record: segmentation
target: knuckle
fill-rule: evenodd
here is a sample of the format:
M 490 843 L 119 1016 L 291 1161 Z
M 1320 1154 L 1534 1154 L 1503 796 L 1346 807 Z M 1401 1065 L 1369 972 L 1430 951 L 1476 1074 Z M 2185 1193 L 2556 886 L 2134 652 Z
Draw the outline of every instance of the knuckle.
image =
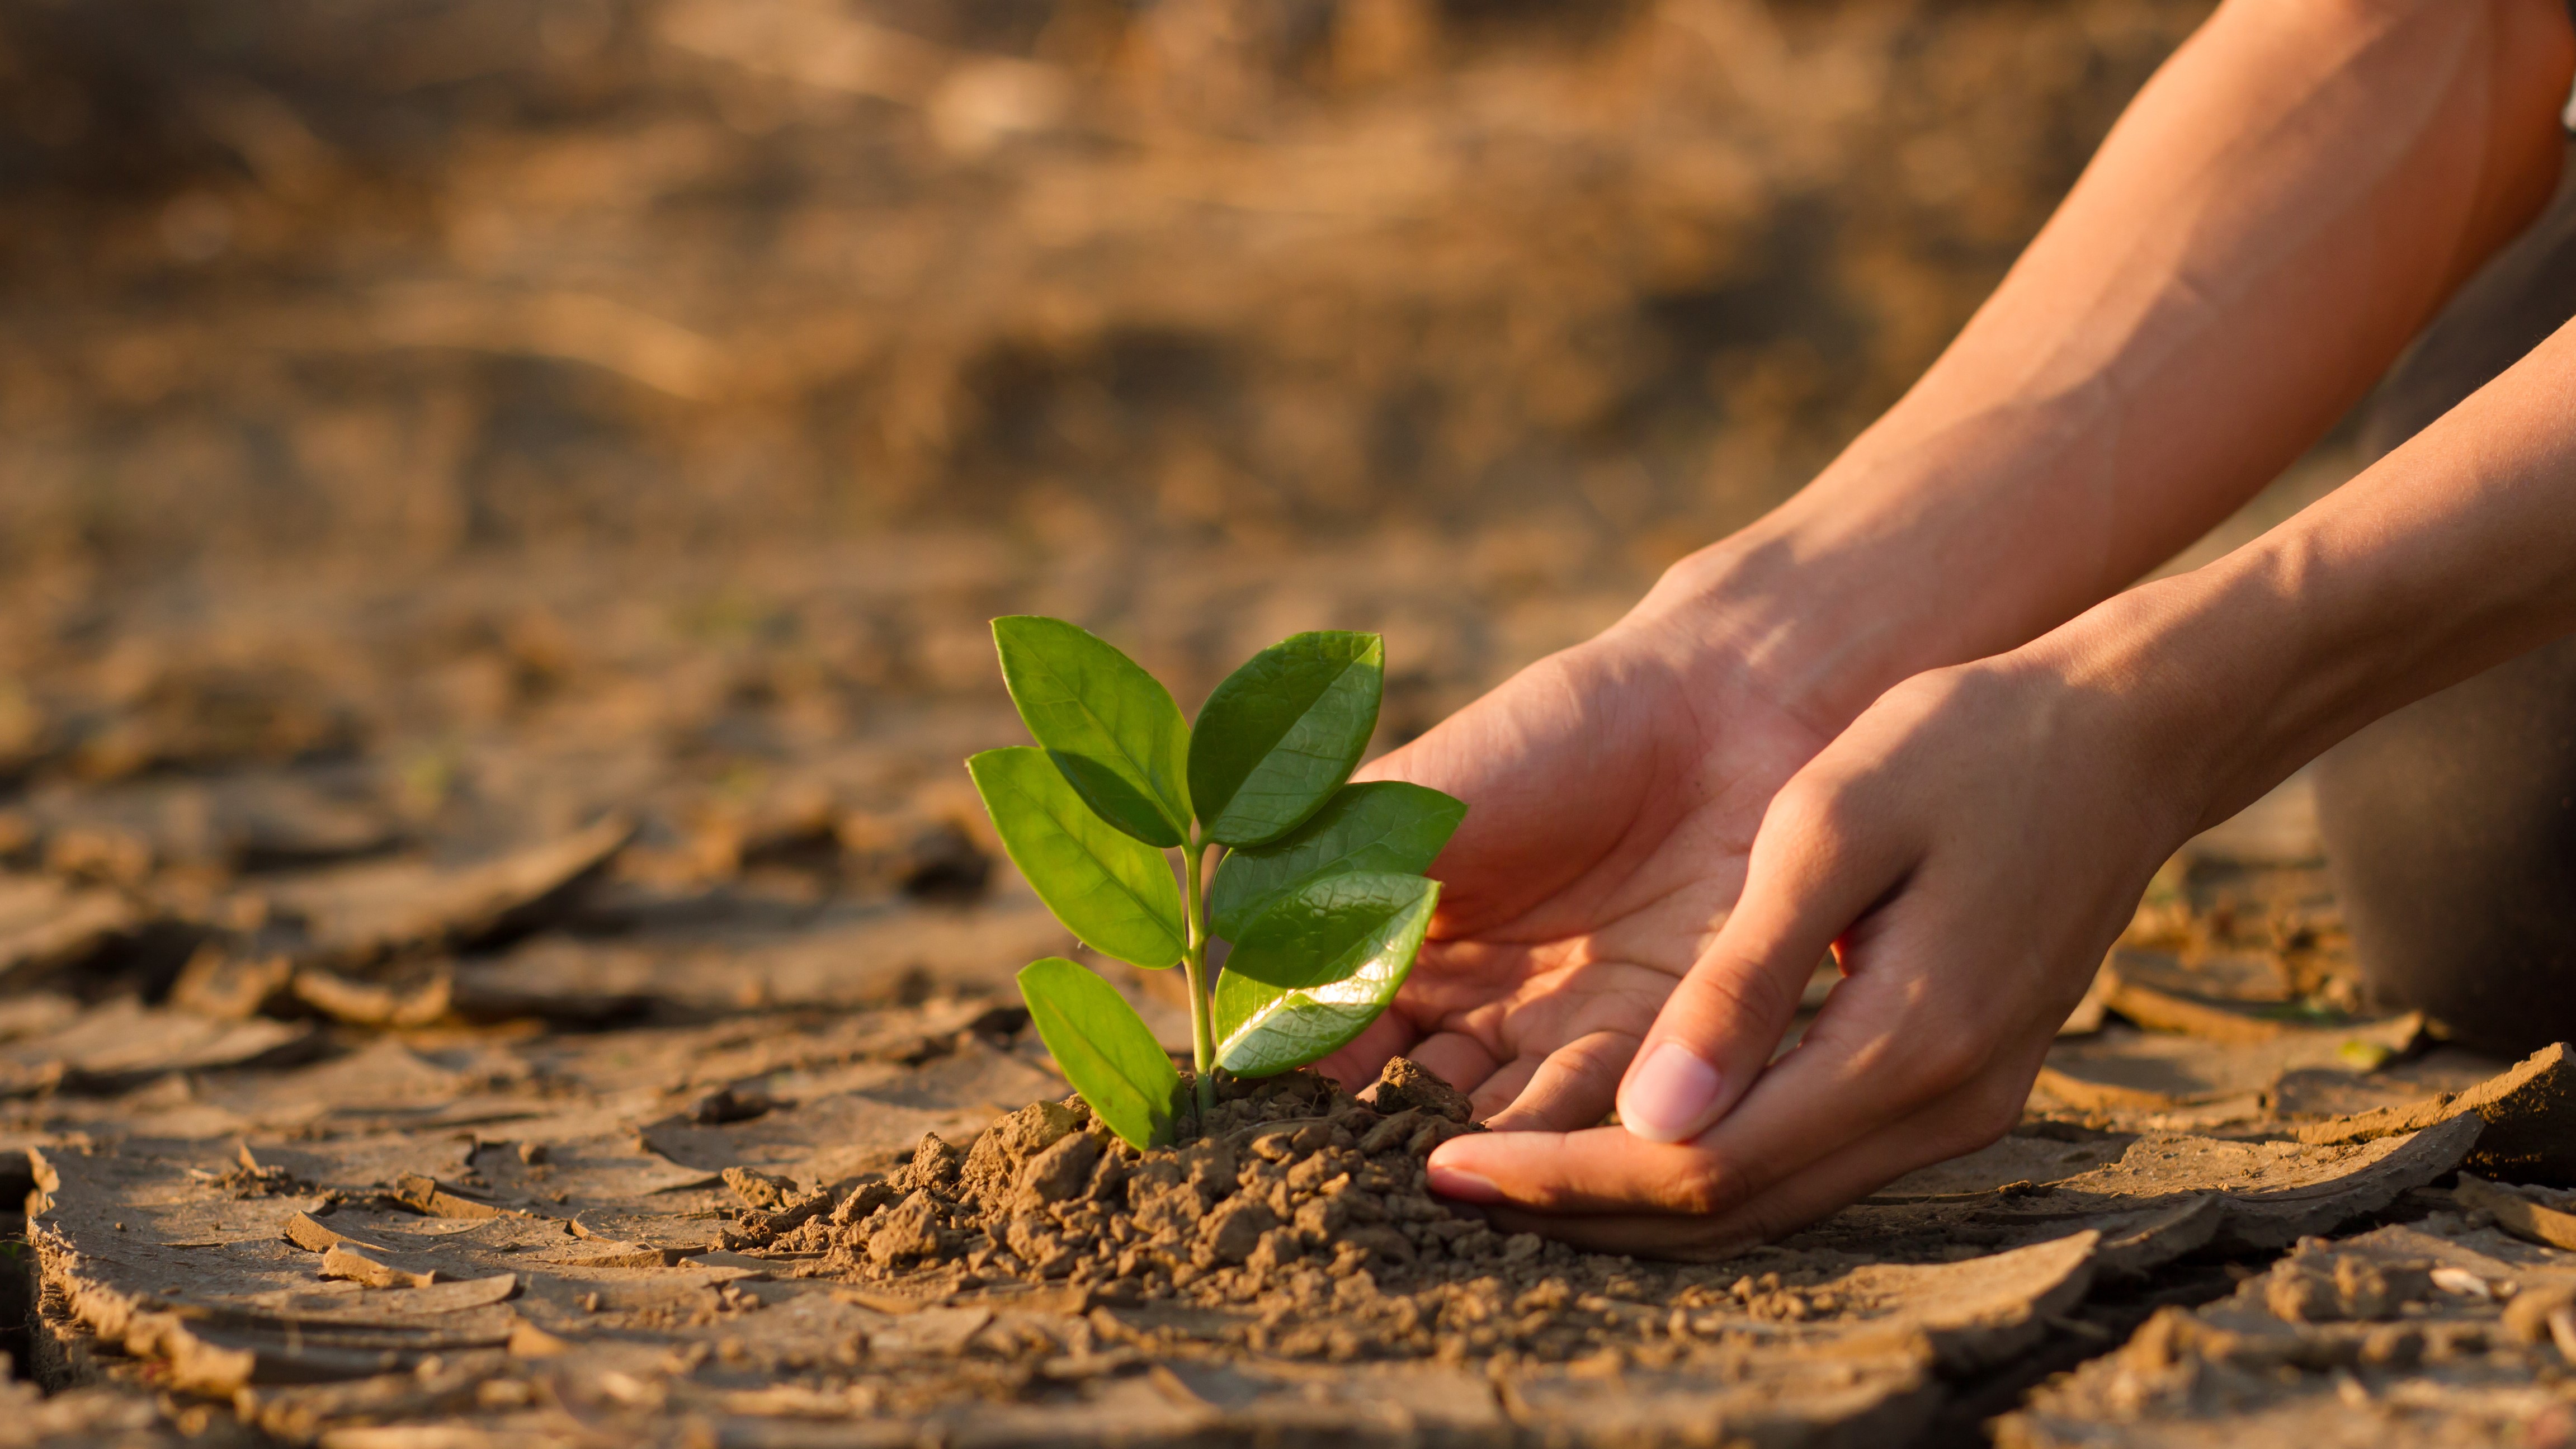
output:
M 1703 1159 L 1692 1163 L 1676 1172 L 1668 1182 L 1662 1195 L 1668 1207 L 1681 1212 L 1703 1216 L 1726 1212 L 1741 1203 L 1747 1195 L 1747 1188 L 1740 1175 L 1728 1173 L 1716 1161 Z
M 1927 1095 L 1946 1095 L 1970 1084 L 1987 1065 L 1988 1054 L 1981 1044 L 1962 1034 L 1942 1032 L 1928 1035 L 1910 1054 L 1904 1065 L 1904 1080 L 1918 1092 Z
M 1858 814 L 1849 783 L 1835 775 L 1820 771 L 1802 771 L 1781 788 L 1769 809 L 1793 840 L 1811 843 L 1829 843 L 1852 833 Z
M 1967 1105 L 1959 1114 L 1955 1135 L 1958 1142 L 1950 1155 L 1976 1151 L 2001 1139 L 2018 1123 L 2020 1116 L 2018 1105 L 2007 1111 L 1992 1103 L 1981 1101 Z
M 1964 1115 L 1970 1130 L 1978 1139 L 1970 1150 L 1988 1145 L 2002 1138 L 2019 1125 L 2028 1102 L 2028 1090 L 2007 1080 L 1987 1084 L 1974 1094 Z
M 1746 964 L 1694 974 L 1685 981 L 1696 1009 L 1722 1024 L 1739 1021 L 1768 1022 L 1785 1020 L 1795 1009 L 1797 998 L 1773 973 Z

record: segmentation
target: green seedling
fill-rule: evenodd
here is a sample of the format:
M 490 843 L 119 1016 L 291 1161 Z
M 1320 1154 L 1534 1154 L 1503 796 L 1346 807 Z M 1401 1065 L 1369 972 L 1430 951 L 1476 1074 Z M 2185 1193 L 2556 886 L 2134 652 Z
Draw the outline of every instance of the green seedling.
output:
M 992 624 L 1006 685 L 1036 745 L 984 751 L 966 763 L 1009 856 L 1057 919 L 1093 950 L 1147 969 L 1184 968 L 1190 1009 L 1198 1113 L 1214 1107 L 1214 1071 L 1261 1078 L 1316 1061 L 1353 1039 L 1387 1007 L 1410 970 L 1436 906 L 1440 885 L 1422 875 L 1464 817 L 1465 804 L 1437 791 L 1399 782 L 1348 784 L 1376 724 L 1383 690 L 1383 643 L 1375 634 L 1302 633 L 1256 655 L 1211 693 L 1192 726 L 1163 685 L 1110 644 L 1063 620 L 1013 615 Z M 1036 1028 L 1059 1065 L 1101 1121 L 1136 1148 L 1169 1144 L 1181 1105 L 1178 1070 L 1124 997 L 1094 973 L 1060 956 L 1029 964 L 1017 978 Z M 1217 939 L 1231 944 L 1219 979 L 1210 973 L 1208 946 Z

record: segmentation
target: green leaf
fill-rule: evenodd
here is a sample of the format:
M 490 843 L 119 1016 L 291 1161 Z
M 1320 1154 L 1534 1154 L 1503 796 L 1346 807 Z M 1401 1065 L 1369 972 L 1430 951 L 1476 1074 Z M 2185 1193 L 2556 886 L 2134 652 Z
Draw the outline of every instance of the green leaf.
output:
M 1376 873 L 1347 873 L 1315 879 L 1271 906 L 1256 919 L 1226 961 L 1213 1001 L 1218 1064 L 1242 1077 L 1266 1077 L 1320 1059 L 1355 1037 L 1381 1014 L 1405 980 L 1425 935 L 1439 894 L 1439 883 L 1418 877 Z
M 1168 690 L 1116 648 L 1072 623 L 1038 616 L 1004 616 L 991 623 L 1005 681 L 1024 724 L 1082 798 L 1100 816 L 1128 834 L 1160 848 L 1180 845 L 1191 814 L 1187 772 L 1190 731 Z
M 1031 963 L 1017 975 L 1020 991 L 1048 1051 L 1097 1117 L 1123 1140 L 1140 1151 L 1171 1142 L 1179 1080 L 1176 1067 L 1130 1004 L 1105 980 L 1071 960 L 1052 956 Z
M 1376 723 L 1383 688 L 1383 643 L 1373 634 L 1314 632 L 1295 636 L 1257 655 L 1215 688 L 1200 713 L 1187 756 L 1189 790 L 1211 838 L 1230 846 L 1256 846 L 1283 836 L 1317 811 L 1357 766 Z
M 1209 893 L 1208 906 L 1213 934 L 1232 942 L 1270 905 L 1313 879 L 1332 874 L 1367 872 L 1419 875 L 1429 867 L 1463 819 L 1467 806 L 1453 797 L 1418 785 L 1391 781 L 1347 785 L 1334 794 L 1319 811 L 1291 833 L 1269 844 L 1232 851 L 1224 857 Z
M 1164 854 L 1096 817 L 1040 748 L 1013 747 L 982 752 L 968 760 L 969 771 L 1013 863 L 1061 923 L 1094 949 L 1144 968 L 1167 967 L 1180 960 L 1185 948 L 1181 893 Z

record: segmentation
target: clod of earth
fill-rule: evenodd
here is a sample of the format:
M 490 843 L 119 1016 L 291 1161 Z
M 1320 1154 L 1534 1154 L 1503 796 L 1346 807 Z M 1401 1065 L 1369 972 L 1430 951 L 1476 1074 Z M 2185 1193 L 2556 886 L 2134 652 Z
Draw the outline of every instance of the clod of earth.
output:
M 2569 1114 L 2576 1106 L 2576 1048 L 2560 1042 L 2541 1049 L 2506 1073 L 2457 1093 L 2444 1093 L 2424 1101 L 2299 1128 L 2300 1141 L 2315 1143 L 2358 1142 L 2418 1130 L 2459 1116 L 2476 1115 L 2487 1124 L 2468 1165 L 2485 1172 L 2509 1174 L 2514 1180 L 2562 1186 L 2576 1185 L 2576 1138 L 2565 1130 Z
M 2576 1258 L 2531 1246 L 2457 1213 L 2437 1212 L 2415 1224 L 2387 1226 L 2346 1239 L 2312 1239 L 2206 1308 L 2163 1307 L 2124 1346 L 2036 1395 L 2029 1407 L 1999 1422 L 1997 1440 L 2008 1449 L 2280 1443 L 2439 1445 L 2479 1442 L 2563 1443 L 2569 1402 L 2552 1387 L 2576 1353 Z

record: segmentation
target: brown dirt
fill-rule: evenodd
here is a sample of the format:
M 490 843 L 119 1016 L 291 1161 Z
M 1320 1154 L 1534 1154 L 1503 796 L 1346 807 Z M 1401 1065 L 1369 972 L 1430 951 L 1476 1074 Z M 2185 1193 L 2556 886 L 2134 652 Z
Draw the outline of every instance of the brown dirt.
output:
M 2571 1148 L 2561 1061 L 2490 1062 L 2369 1012 L 2294 793 L 2269 828 L 2199 842 L 2160 876 L 2014 1134 L 1728 1263 L 1645 1263 L 1504 1236 L 1421 1191 L 1420 1152 L 1461 1123 L 1454 1097 L 1412 1075 L 1359 1104 L 1306 1076 L 1231 1094 L 1210 1138 L 1138 1156 L 1089 1133 L 1008 989 L 1014 968 L 1074 947 L 998 854 L 955 761 L 1018 738 L 982 621 L 1034 609 L 1102 628 L 1194 699 L 1249 651 L 1299 627 L 1383 628 L 1394 660 L 1380 749 L 1618 614 L 1674 555 L 1781 496 L 1919 369 L 2029 234 L 2126 94 L 2207 9 L 2205 0 L 1565 7 L 1430 0 L 911 3 L 425 0 L 296 9 L 259 28 L 149 0 L 0 10 L 0 813 L 0 1180 L 31 1194 L 0 1445 L 326 1444 L 341 1449 L 651 1445 L 1880 1446 L 2004 1437 L 2035 1444 L 2567 1442 L 2576 1332 L 2561 1346 Z M 1108 967 L 1171 1045 L 1185 1042 L 1166 977 Z
M 1387 1294 L 1494 1272 L 1508 1291 L 1549 1256 L 1536 1236 L 1503 1237 L 1427 1193 L 1422 1161 L 1437 1143 L 1468 1128 L 1464 1098 L 1402 1059 L 1379 1084 L 1373 1109 L 1309 1071 L 1257 1082 L 1222 1081 L 1217 1108 L 1173 1146 L 1139 1153 L 1093 1124 L 1078 1098 L 1029 1106 L 995 1123 L 966 1153 L 927 1135 L 899 1173 L 859 1186 L 836 1204 L 819 1195 L 745 1222 L 741 1246 L 823 1252 L 826 1265 L 862 1279 L 951 1291 L 997 1280 L 1062 1284 L 1106 1303 L 1250 1308 L 1283 1354 L 1337 1358 L 1413 1356 L 1436 1351 L 1435 1333 L 1413 1310 L 1395 1311 Z M 1447 1350 L 1454 1360 L 1468 1348 L 1463 1336 Z M 1433 1107 L 1390 1100 L 1433 1097 Z
M 263 572 L 351 560 L 369 578 L 575 543 L 646 547 L 657 561 L 936 523 L 1021 534 L 1275 547 L 1387 529 L 1474 533 L 1506 515 L 1539 567 L 1628 576 L 1780 496 L 1913 378 L 2036 228 L 2126 98 L 2210 1 L 1592 5 L 1446 0 L 998 0 L 807 5 L 793 0 L 414 0 L 341 5 L 289 0 L 260 24 L 215 23 L 179 0 L 138 0 L 115 11 L 19 5 L 0 13 L 0 178 L 15 225 L 0 247 L 0 564 L 46 587 L 147 587 L 206 559 Z M 345 737 L 352 722 L 315 698 L 290 717 L 232 726 L 274 744 Z M 227 699 L 211 680 L 160 700 L 165 716 Z
M 1881 1444 L 1972 1427 L 2048 1372 L 2115 1348 L 2158 1307 L 2223 1296 L 2299 1241 L 2452 1209 L 2424 1192 L 2483 1147 L 2512 1181 L 2569 1135 L 2555 1056 L 2488 1063 L 2330 1006 L 2348 964 L 2304 870 L 2200 859 L 2172 897 L 2147 903 L 2126 952 L 2170 952 L 2154 1000 L 2070 1031 L 2052 1061 L 2067 1076 L 2127 1072 L 2135 1096 L 2075 1105 L 2041 1092 L 2014 1136 L 1916 1175 L 1782 1243 L 1717 1265 L 1637 1262 L 1502 1235 L 1421 1191 L 1420 1154 L 1462 1124 L 1457 1094 L 1403 1063 L 1364 1106 L 1309 1076 L 1233 1085 L 1210 1137 L 1140 1157 L 1091 1134 L 1006 990 L 1015 963 L 1069 945 L 923 763 L 896 792 L 837 794 L 827 765 L 734 797 L 673 790 L 649 728 L 583 735 L 589 767 L 549 732 L 597 712 L 620 672 L 602 661 L 475 756 L 493 779 L 633 781 L 628 810 L 550 830 L 505 790 L 455 795 L 427 814 L 340 782 L 328 760 L 197 777 L 152 774 L 31 791 L 13 908 L 26 925 L 0 1023 L 0 1121 L 44 1168 L 30 1234 L 41 1292 L 27 1360 L 58 1396 L 28 1420 L 67 1440 L 124 1414 L 149 1438 L 239 1425 L 297 1443 L 380 1424 L 492 1443 L 766 1441 L 795 1427 L 991 1442 L 1373 1436 L 1599 1445 L 1697 1442 L 1711 1422 L 1761 1442 Z M 240 806 L 137 811 L 135 801 L 228 801 L 242 778 L 260 780 L 262 856 L 191 853 Z M 1154 977 L 1112 972 L 1168 1034 L 1181 1024 Z M 2148 1072 L 2181 1052 L 2214 1065 L 2225 1092 Z

